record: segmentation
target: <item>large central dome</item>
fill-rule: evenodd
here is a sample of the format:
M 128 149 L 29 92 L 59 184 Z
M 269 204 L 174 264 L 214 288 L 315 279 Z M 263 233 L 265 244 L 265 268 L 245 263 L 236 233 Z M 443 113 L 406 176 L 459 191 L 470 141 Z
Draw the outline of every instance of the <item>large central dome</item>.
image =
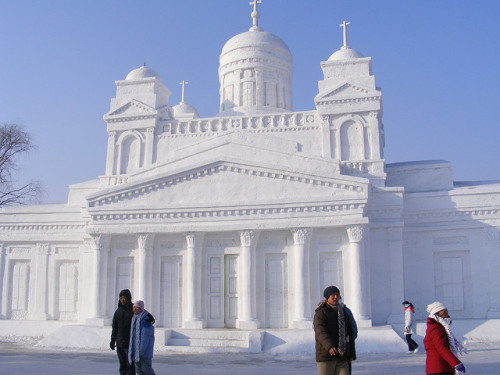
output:
M 257 23 L 259 15 L 254 1 L 254 11 L 252 12 L 253 24 L 249 31 L 234 36 L 224 45 L 220 57 L 219 77 L 220 83 L 220 115 L 248 115 L 292 111 L 292 77 L 293 73 L 292 56 L 288 47 L 284 41 L 275 35 L 264 31 Z

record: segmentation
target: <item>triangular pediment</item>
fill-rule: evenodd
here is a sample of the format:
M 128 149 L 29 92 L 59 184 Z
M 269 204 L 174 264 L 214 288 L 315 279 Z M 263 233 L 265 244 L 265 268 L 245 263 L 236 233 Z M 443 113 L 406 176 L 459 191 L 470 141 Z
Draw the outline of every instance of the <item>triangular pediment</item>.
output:
M 180 171 L 151 180 L 128 184 L 112 190 L 96 194 L 88 198 L 89 210 L 123 211 L 151 209 L 158 210 L 175 210 L 210 209 L 225 207 L 245 207 L 249 209 L 256 206 L 278 207 L 283 204 L 309 204 L 313 202 L 327 202 L 344 204 L 348 201 L 367 201 L 367 184 L 352 179 L 316 177 L 297 172 L 280 170 L 249 164 L 245 164 L 227 161 L 220 161 Z
M 336 87 L 324 91 L 318 94 L 315 99 L 315 103 L 326 101 L 328 102 L 337 100 L 341 100 L 358 99 L 368 97 L 378 97 L 382 95 L 379 91 L 362 87 L 348 82 L 346 82 L 341 84 Z
M 217 207 L 251 207 L 257 205 L 273 206 L 290 203 L 320 202 L 366 201 L 369 181 L 367 179 L 339 174 L 335 161 L 307 156 L 297 153 L 272 150 L 271 143 L 255 142 L 261 136 L 237 133 L 227 135 L 179 154 L 177 160 L 152 168 L 148 173 L 141 173 L 130 177 L 127 183 L 104 190 L 87 197 L 89 210 L 130 210 L 154 208 L 159 210 Z
M 122 118 L 135 117 L 150 116 L 155 115 L 159 112 L 157 110 L 137 100 L 134 99 L 130 101 L 117 108 L 112 111 L 108 112 L 104 117 L 105 120 L 118 117 Z

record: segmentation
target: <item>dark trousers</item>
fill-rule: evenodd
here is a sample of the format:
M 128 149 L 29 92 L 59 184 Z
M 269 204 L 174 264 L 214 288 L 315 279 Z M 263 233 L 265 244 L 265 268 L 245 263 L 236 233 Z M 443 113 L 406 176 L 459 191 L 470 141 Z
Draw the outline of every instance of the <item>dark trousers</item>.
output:
M 404 336 L 406 336 L 406 340 L 408 344 L 408 350 L 411 351 L 416 350 L 414 349 L 418 348 L 418 344 L 411 338 L 411 334 L 408 334 Z
M 128 361 L 128 347 L 116 347 L 116 350 L 120 365 L 119 370 L 120 375 L 135 375 L 135 367 L 133 363 L 131 365 Z

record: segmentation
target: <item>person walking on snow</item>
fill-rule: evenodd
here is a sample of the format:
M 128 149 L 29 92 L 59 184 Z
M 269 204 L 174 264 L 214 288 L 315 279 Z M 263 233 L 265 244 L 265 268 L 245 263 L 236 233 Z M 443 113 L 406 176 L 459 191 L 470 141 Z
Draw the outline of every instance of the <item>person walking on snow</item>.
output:
M 450 330 L 451 320 L 446 307 L 440 302 L 433 302 L 427 306 L 427 311 L 430 315 L 427 319 L 427 326 L 426 335 L 424 339 L 424 344 L 426 352 L 426 375 L 444 375 L 465 374 L 465 368 L 463 364 L 457 357 L 459 353 L 462 354 L 466 353 L 465 349 Z
M 418 345 L 411 337 L 414 333 L 414 317 L 415 313 L 413 303 L 407 301 L 402 302 L 404 308 L 405 314 L 405 322 L 404 333 L 408 346 L 408 352 L 406 353 L 412 354 L 410 353 L 416 354 L 418 351 Z
M 325 289 L 323 293 L 325 300 L 320 302 L 315 311 L 314 322 L 316 357 L 318 375 L 349 375 L 349 370 L 348 363 L 356 358 L 353 328 L 347 312 L 341 300 L 339 289 L 334 286 L 330 286 Z
M 135 370 L 133 362 L 128 362 L 128 352 L 131 321 L 134 314 L 133 311 L 132 299 L 130 290 L 125 289 L 119 292 L 119 298 L 118 307 L 113 315 L 112 324 L 112 329 L 110 345 L 110 350 L 116 350 L 119 361 L 119 371 L 120 375 L 135 375 Z
M 155 339 L 154 332 L 154 325 L 155 319 L 148 311 L 144 309 L 144 303 L 142 300 L 134 301 L 133 307 L 134 315 L 131 324 L 129 350 L 129 361 L 135 363 L 136 375 L 155 375 L 155 372 L 152 367 L 152 363 L 154 344 Z

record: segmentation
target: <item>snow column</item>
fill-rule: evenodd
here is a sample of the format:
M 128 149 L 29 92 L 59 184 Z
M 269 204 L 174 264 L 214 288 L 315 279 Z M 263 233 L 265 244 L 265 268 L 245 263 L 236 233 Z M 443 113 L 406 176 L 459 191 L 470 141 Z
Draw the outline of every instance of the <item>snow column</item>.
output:
M 1 303 L 0 310 L 0 319 L 7 319 L 7 297 L 8 293 L 6 291 L 6 287 L 7 283 L 4 279 L 5 271 L 4 266 L 6 262 L 6 249 L 4 243 L 0 243 L 0 287 L 1 297 L 0 305 Z
M 308 286 L 307 281 L 308 259 L 307 253 L 310 234 L 310 230 L 305 228 L 301 228 L 297 229 L 291 229 L 294 243 L 294 287 L 295 291 L 294 308 L 294 319 L 292 325 L 293 328 L 300 329 L 311 329 L 311 322 L 307 318 L 309 305 L 308 292 L 307 294 Z
M 152 163 L 153 165 L 154 159 L 154 131 L 155 131 L 154 127 L 152 128 L 147 128 L 146 133 L 145 155 L 145 165 L 150 167 Z
M 355 317 L 358 326 L 363 327 L 367 327 L 371 326 L 370 310 L 370 306 L 368 289 L 369 285 L 368 281 L 368 270 L 366 266 L 366 254 L 365 250 L 367 235 L 367 227 L 360 225 L 347 226 L 347 232 L 350 245 L 349 254 L 350 252 L 350 273 L 351 277 L 350 282 L 350 295 L 346 296 Z
M 34 264 L 35 268 L 35 278 L 36 292 L 34 295 L 34 310 L 32 316 L 34 320 L 47 320 L 47 270 L 49 250 L 49 243 L 37 243 L 35 247 L 35 260 Z
M 152 245 L 153 244 L 154 236 L 153 234 L 143 234 L 137 234 L 138 248 L 138 289 L 136 300 L 142 299 L 145 303 L 145 308 L 151 303 L 150 296 L 149 279 L 151 275 L 147 272 L 148 268 Z
M 99 234 L 91 234 L 91 243 L 90 241 L 91 252 L 93 256 L 93 279 L 92 308 L 91 315 L 93 319 L 89 321 L 89 324 L 95 323 L 104 324 L 103 322 L 97 321 L 94 319 L 100 319 L 102 315 L 101 307 L 102 303 L 102 292 L 105 288 L 105 279 L 102 274 L 102 269 L 104 261 L 104 254 L 106 253 L 109 242 L 109 237 Z
M 500 228 L 493 227 L 485 229 L 485 239 L 486 247 L 492 250 L 489 254 L 494 254 L 489 262 L 490 273 L 489 271 L 490 278 L 489 282 L 490 294 L 490 307 L 486 318 L 492 319 L 496 319 L 500 318 L 500 297 L 498 291 L 500 288 L 500 276 L 498 272 L 500 268 Z
M 404 268 L 403 261 L 403 251 L 402 247 L 403 243 L 403 227 L 389 228 L 387 229 L 388 243 L 390 254 L 390 270 L 389 274 L 391 279 L 391 313 L 388 319 L 388 323 L 401 323 L 404 319 L 404 311 L 401 304 L 404 299 L 404 279 L 403 272 Z
M 116 140 L 116 132 L 112 131 L 110 131 L 108 137 L 107 153 L 106 168 L 106 175 L 108 176 L 119 173 L 119 171 L 115 171 L 115 162 Z
M 193 328 L 191 329 L 203 328 L 203 322 L 201 319 L 201 308 L 200 304 L 201 296 L 201 262 L 200 245 L 202 242 L 202 234 L 198 233 L 190 232 L 185 234 L 187 244 L 186 255 L 186 268 L 187 274 L 185 279 L 186 281 L 186 310 L 185 315 L 184 328 Z
M 236 323 L 237 328 L 244 329 L 254 329 L 258 328 L 258 323 L 254 316 L 255 306 L 255 279 L 254 281 L 255 265 L 254 249 L 255 245 L 255 235 L 253 231 L 241 231 L 240 233 L 241 251 L 239 259 L 238 296 L 238 319 Z

